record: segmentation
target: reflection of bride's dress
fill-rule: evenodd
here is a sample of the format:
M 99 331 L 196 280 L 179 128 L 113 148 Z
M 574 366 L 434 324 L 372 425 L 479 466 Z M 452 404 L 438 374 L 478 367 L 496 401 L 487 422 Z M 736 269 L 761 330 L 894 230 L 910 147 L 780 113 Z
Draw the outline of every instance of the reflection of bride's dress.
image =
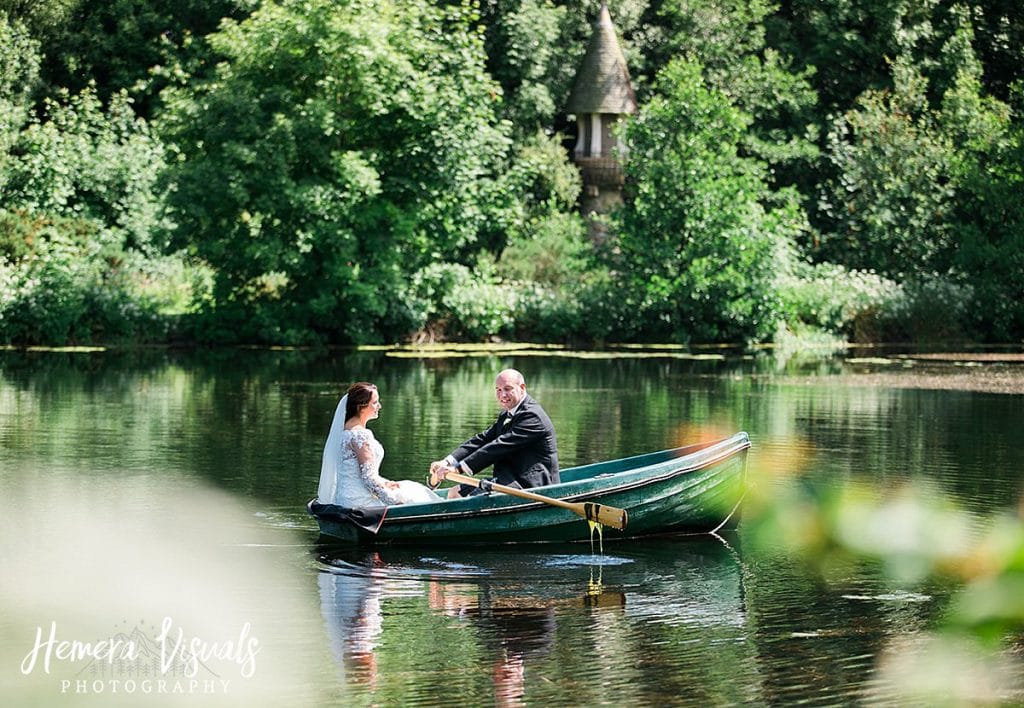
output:
M 322 613 L 326 623 L 332 650 L 339 661 L 347 654 L 373 651 L 382 628 L 382 618 L 380 605 L 381 591 L 372 578 L 349 574 L 337 574 L 322 571 L 318 576 Z
M 344 678 L 350 665 L 355 664 L 357 676 L 361 669 L 370 673 L 371 680 L 375 671 L 374 652 L 383 629 L 383 619 L 381 604 L 381 589 L 372 577 L 366 576 L 320 572 L 318 576 L 322 615 L 325 621 L 330 647 L 335 660 Z
M 320 497 L 320 503 L 329 503 L 350 508 L 354 507 L 435 502 L 442 499 L 423 484 L 407 480 L 399 481 L 397 489 L 385 487 L 386 480 L 380 476 L 379 471 L 384 454 L 383 448 L 368 428 L 354 428 L 341 431 L 336 449 L 330 452 L 337 455 L 336 486 L 332 498 Z

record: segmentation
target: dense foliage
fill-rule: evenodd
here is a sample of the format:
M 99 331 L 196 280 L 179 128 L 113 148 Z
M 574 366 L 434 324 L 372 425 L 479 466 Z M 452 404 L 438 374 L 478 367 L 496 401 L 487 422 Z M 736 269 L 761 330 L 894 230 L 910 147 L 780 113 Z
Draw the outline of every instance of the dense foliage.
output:
M 593 245 L 578 209 L 581 181 L 569 158 L 575 124 L 563 109 L 600 3 L 595 0 L 219 0 L 212 2 L 153 0 L 0 0 L 0 342 L 41 343 L 182 338 L 202 342 L 335 343 L 512 337 L 551 341 L 767 341 L 785 331 L 875 340 L 968 339 L 1005 342 L 1024 338 L 1024 216 L 1018 195 L 1024 180 L 1024 12 L 1017 2 L 846 0 L 619 0 L 610 4 L 641 109 L 619 132 L 627 147 L 625 205 L 607 218 L 607 240 Z
M 160 244 L 153 241 L 162 224 L 156 182 L 164 167 L 162 146 L 153 138 L 145 121 L 137 116 L 125 92 L 114 95 L 104 107 L 91 86 L 74 95 L 62 90 L 33 110 L 27 97 L 36 77 L 38 50 L 21 25 L 0 22 L 0 31 L 13 41 L 0 43 L 9 53 L 12 62 L 4 65 L 21 74 L 16 83 L 4 75 L 0 93 L 4 98 L 4 143 L 9 146 L 0 167 L 0 340 L 22 343 L 165 340 L 174 316 L 188 309 L 200 289 L 192 289 L 193 274 L 180 260 L 164 255 Z M 166 280 L 169 273 L 177 276 L 173 283 Z
M 627 170 L 632 179 L 627 205 L 617 213 L 618 252 L 613 259 L 624 274 L 624 297 L 636 323 L 660 339 L 708 341 L 760 340 L 771 335 L 778 317 L 776 275 L 787 270 L 798 209 L 793 204 L 768 207 L 767 167 L 754 157 L 743 156 L 739 147 L 751 118 L 733 106 L 723 93 L 705 88 L 699 65 L 676 59 L 659 76 L 656 95 L 645 105 L 626 133 L 631 149 Z
M 423 2 L 301 1 L 267 4 L 242 23 L 227 22 L 210 43 L 224 59 L 210 78 L 169 91 L 162 125 L 170 153 L 168 213 L 175 223 L 174 240 L 217 267 L 215 294 L 224 331 L 214 337 L 236 336 L 267 341 L 302 341 L 318 336 L 333 340 L 364 342 L 400 336 L 424 324 L 410 301 L 409 276 L 434 261 L 457 260 L 459 253 L 472 247 L 494 197 L 495 165 L 509 145 L 491 108 L 497 91 L 483 69 L 483 50 L 463 8 L 437 9 Z

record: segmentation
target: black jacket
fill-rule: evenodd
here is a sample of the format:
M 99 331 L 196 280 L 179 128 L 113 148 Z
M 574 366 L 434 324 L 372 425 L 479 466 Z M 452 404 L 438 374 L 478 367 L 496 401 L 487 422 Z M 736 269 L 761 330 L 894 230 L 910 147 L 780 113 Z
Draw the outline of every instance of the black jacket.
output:
M 542 406 L 526 394 L 512 417 L 507 411 L 502 411 L 493 425 L 464 443 L 451 454 L 458 464 L 463 463 L 476 474 L 492 464 L 494 469 L 494 481 L 500 484 L 525 488 L 560 483 L 555 430 Z

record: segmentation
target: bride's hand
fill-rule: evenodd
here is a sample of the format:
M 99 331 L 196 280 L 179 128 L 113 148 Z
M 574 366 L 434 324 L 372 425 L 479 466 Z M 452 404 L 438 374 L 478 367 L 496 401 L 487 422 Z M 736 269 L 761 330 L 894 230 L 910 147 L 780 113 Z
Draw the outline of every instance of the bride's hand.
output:
M 385 480 L 384 483 L 385 488 L 395 490 L 399 488 L 399 483 L 395 481 L 389 480 Z

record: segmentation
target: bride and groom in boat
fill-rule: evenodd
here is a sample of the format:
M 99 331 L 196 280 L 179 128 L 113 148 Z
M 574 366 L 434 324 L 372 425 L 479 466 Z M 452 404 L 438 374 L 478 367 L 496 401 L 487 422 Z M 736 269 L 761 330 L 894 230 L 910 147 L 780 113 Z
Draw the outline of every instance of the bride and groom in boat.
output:
M 445 498 L 434 491 L 450 470 L 472 475 L 493 465 L 493 482 L 510 487 L 525 488 L 559 483 L 559 478 L 555 430 L 546 412 L 526 391 L 525 381 L 521 373 L 511 368 L 498 373 L 495 383 L 495 395 L 502 410 L 491 426 L 468 440 L 444 458 L 431 463 L 428 480 L 431 487 L 410 480 L 394 481 L 381 476 L 380 469 L 385 450 L 366 425 L 378 417 L 381 407 L 379 393 L 375 385 L 365 382 L 354 383 L 338 404 L 324 450 L 318 493 L 318 502 L 350 508 L 372 506 L 434 502 L 479 493 L 478 489 L 465 485 L 450 487 Z

